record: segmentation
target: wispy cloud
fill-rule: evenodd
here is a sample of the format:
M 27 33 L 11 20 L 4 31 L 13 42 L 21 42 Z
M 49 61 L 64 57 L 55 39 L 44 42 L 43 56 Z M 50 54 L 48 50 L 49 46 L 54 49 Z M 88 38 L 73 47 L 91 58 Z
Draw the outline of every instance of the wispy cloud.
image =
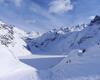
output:
M 29 19 L 28 18 L 25 22 L 29 24 L 33 24 L 36 23 L 36 20 Z
M 34 14 L 34 12 L 44 17 L 45 18 L 46 18 L 50 21 L 54 22 L 55 24 L 56 20 L 59 24 L 61 22 L 58 22 L 57 18 L 53 15 L 47 10 L 46 10 L 39 5 L 33 2 L 31 7 L 30 8 L 31 12 L 32 10 Z
M 38 27 L 42 30 L 47 30 L 55 28 L 59 25 L 60 26 L 64 25 L 62 21 L 59 19 L 58 18 L 58 17 L 52 14 L 47 10 L 49 9 L 44 9 L 46 8 L 42 7 L 38 4 L 34 2 L 33 2 L 31 6 L 30 5 L 30 9 L 33 13 L 34 16 L 34 13 L 39 15 L 38 18 L 34 18 L 38 20 L 35 20 L 35 22 L 34 24 L 32 19 L 31 21 L 31 19 L 26 21 L 31 22 L 35 25 L 40 26 Z M 41 17 L 42 15 L 42 19 Z
M 0 0 L 0 3 L 6 3 L 7 2 L 12 3 L 16 5 L 16 7 L 20 7 L 23 0 Z
M 68 11 L 73 9 L 73 5 L 71 4 L 71 0 L 53 0 L 49 5 L 49 12 L 54 13 L 60 14 L 61 13 L 68 12 Z
M 46 10 L 39 5 L 33 2 L 31 6 L 30 5 L 30 10 L 34 12 L 43 16 L 49 19 L 53 19 L 54 17 Z

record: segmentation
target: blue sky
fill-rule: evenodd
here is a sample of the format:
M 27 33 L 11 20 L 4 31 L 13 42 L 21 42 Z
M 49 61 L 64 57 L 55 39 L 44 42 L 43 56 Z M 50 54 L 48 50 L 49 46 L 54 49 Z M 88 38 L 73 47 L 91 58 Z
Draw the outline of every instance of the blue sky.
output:
M 18 27 L 27 31 L 35 31 L 44 32 L 53 29 L 53 28 L 64 27 L 70 26 L 83 23 L 88 23 L 91 17 L 95 16 L 100 14 L 100 0 L 0 0 L 0 19 L 5 22 L 9 24 L 12 24 L 17 26 Z

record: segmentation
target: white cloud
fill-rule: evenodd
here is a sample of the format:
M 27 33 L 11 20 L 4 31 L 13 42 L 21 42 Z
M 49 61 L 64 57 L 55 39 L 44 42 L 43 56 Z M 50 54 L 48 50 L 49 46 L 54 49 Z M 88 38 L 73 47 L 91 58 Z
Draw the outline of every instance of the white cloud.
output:
M 37 3 L 33 2 L 32 5 L 30 6 L 30 9 L 33 12 L 33 15 L 34 13 L 38 14 L 38 15 L 43 16 L 44 18 L 43 20 L 37 20 L 36 23 L 39 23 L 38 25 L 41 25 L 40 29 L 43 29 L 44 30 L 44 29 L 48 29 L 48 26 L 49 26 L 49 30 L 51 28 L 52 29 L 53 27 L 56 27 L 56 25 L 59 25 L 59 26 L 63 24 L 63 22 L 57 18 L 57 17 L 51 14 L 50 12 L 48 12 L 49 11 L 39 5 Z M 43 28 L 41 28 L 42 26 Z M 46 19 L 46 20 L 45 20 Z M 42 24 L 42 25 L 41 24 Z
M 53 13 L 57 13 L 57 14 L 66 12 L 73 9 L 73 5 L 72 5 L 70 0 L 56 0 L 52 1 L 49 5 L 49 12 Z

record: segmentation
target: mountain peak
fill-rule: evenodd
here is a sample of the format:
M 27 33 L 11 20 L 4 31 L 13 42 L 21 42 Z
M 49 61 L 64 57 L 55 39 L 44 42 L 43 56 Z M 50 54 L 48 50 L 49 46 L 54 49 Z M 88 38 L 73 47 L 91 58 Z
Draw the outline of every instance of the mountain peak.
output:
M 92 20 L 90 24 L 92 25 L 96 23 L 96 24 L 100 24 L 100 16 L 96 15 L 94 19 Z
M 0 24 L 6 24 L 4 22 L 0 20 Z

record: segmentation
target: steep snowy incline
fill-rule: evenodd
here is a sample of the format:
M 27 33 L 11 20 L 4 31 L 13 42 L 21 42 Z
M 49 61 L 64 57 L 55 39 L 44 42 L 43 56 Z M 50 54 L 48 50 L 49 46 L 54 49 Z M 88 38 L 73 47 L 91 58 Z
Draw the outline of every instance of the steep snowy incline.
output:
M 25 41 L 24 41 L 26 37 L 30 37 L 29 34 L 30 36 L 31 34 L 31 38 L 36 37 L 36 33 L 34 36 L 33 34 L 24 32 L 24 31 L 14 27 L 13 25 L 9 25 L 4 23 L 1 21 L 0 22 L 0 80 L 9 80 L 7 79 L 12 80 L 39 80 L 39 77 L 37 71 L 38 73 L 37 69 L 33 68 L 35 67 L 30 67 L 30 66 L 23 63 L 18 60 L 18 56 L 22 56 L 31 55 L 31 52 L 27 50 L 29 49 L 26 48 L 27 45 Z
M 31 52 L 27 49 L 26 45 L 27 47 L 27 43 L 25 41 L 26 38 L 35 38 L 39 36 L 41 34 L 34 32 L 30 33 L 32 32 L 28 33 L 22 30 L 15 27 L 16 26 L 6 24 L 1 21 L 0 22 L 0 42 L 1 44 L 6 46 L 6 47 L 10 49 L 8 50 L 16 56 L 16 57 L 19 56 L 31 55 Z
M 14 30 L 14 37 L 13 42 L 8 46 L 10 47 L 8 47 L 11 52 L 15 55 L 17 56 L 15 57 L 19 56 L 23 56 L 32 54 L 27 50 L 28 49 L 24 46 L 28 46 L 27 45 L 24 40 L 24 36 L 25 37 L 29 36 L 25 33 L 27 32 L 24 32 L 24 31 L 14 27 L 13 32 Z
M 9 51 L 4 45 L 3 47 L 0 43 L 0 80 L 9 80 L 7 79 L 12 80 L 30 80 L 34 79 L 35 80 L 39 80 L 36 78 L 38 78 L 37 74 L 37 70 L 34 68 L 30 67 L 27 65 L 22 63 L 18 60 L 17 60 L 13 54 L 9 52 Z

